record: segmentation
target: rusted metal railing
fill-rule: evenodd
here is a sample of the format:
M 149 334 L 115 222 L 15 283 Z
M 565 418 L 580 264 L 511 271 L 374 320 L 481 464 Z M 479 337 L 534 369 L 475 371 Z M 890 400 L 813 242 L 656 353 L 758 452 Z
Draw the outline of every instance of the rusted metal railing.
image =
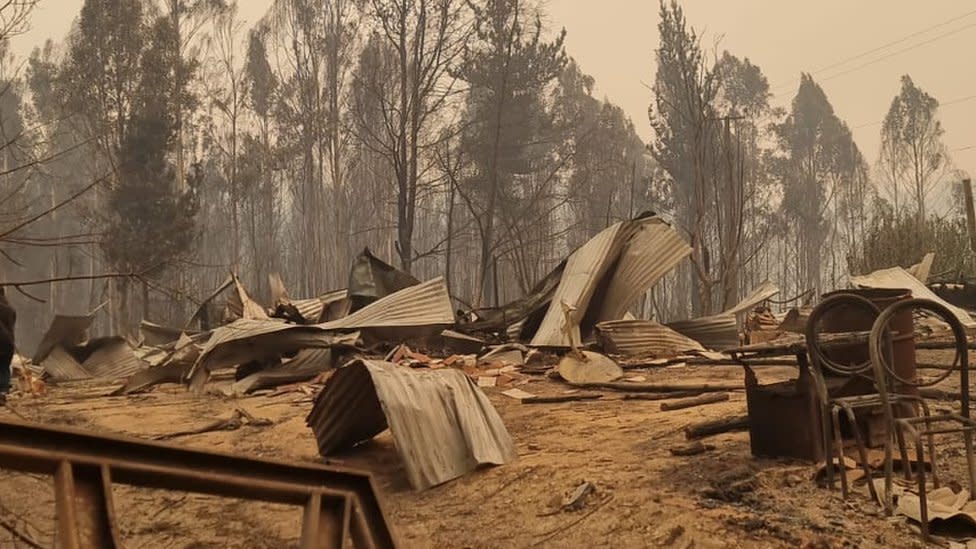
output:
M 108 548 L 122 547 L 113 504 L 112 483 L 142 487 L 182 491 L 300 506 L 304 509 L 301 543 L 303 549 L 344 547 L 348 540 L 357 548 L 395 548 L 397 544 L 383 512 L 372 478 L 368 473 L 338 467 L 256 459 L 227 454 L 191 450 L 172 445 L 3 419 L 0 423 L 0 468 L 54 476 L 58 546 L 71 549 Z

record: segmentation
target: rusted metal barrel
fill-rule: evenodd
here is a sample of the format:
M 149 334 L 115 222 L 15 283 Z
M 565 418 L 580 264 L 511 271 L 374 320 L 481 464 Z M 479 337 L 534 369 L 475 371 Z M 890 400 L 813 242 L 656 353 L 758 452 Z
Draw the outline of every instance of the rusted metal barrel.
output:
M 905 309 L 897 314 L 890 323 L 890 329 L 896 334 L 893 340 L 893 366 L 898 376 L 904 379 L 916 379 L 914 328 L 911 309 Z M 875 320 L 864 308 L 848 307 L 839 307 L 823 317 L 820 333 L 869 332 Z M 840 293 L 852 293 L 868 299 L 882 311 L 892 304 L 912 297 L 909 289 L 848 289 L 824 294 L 824 298 Z M 869 360 L 869 350 L 866 342 L 832 346 L 823 352 L 833 361 L 846 364 L 860 364 Z

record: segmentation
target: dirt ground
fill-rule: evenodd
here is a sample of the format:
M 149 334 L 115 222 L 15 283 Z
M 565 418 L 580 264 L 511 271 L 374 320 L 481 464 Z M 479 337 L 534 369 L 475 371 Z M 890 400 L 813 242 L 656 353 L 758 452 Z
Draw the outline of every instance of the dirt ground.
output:
M 609 391 L 601 400 L 552 404 L 522 404 L 501 394 L 502 388 L 485 388 L 515 440 L 519 456 L 515 463 L 484 469 L 418 494 L 409 487 L 389 432 L 333 461 L 374 472 L 390 519 L 404 548 L 602 547 L 669 547 L 694 548 L 755 547 L 922 547 L 917 531 L 898 518 L 887 519 L 867 497 L 856 493 L 845 503 L 836 492 L 818 488 L 813 481 L 815 465 L 798 461 L 757 459 L 751 457 L 748 432 L 728 433 L 706 439 L 716 449 L 693 457 L 672 457 L 668 449 L 686 442 L 682 428 L 691 423 L 746 413 L 745 392 L 735 392 L 727 402 L 668 412 L 660 412 L 660 402 L 622 399 Z M 274 425 L 178 437 L 172 441 L 190 447 L 262 457 L 320 462 L 313 435 L 303 421 L 312 403 L 302 392 L 232 399 L 215 393 L 198 398 L 175 386 L 160 387 L 147 394 L 124 397 L 104 396 L 115 386 L 84 384 L 51 388 L 46 397 L 12 397 L 9 409 L 0 409 L 0 415 L 146 438 L 200 427 L 242 408 L 256 417 L 272 419 Z M 181 548 L 229 547 L 282 548 L 298 545 L 301 511 L 296 508 L 181 493 L 118 487 L 114 489 L 122 533 L 128 547 Z M 53 494 L 51 478 L 0 470 L 0 512 L 47 547 L 53 545 Z M 647 382 L 742 382 L 741 367 L 687 366 L 628 372 L 644 376 Z M 578 511 L 558 511 L 560 500 L 584 480 L 597 487 Z M 528 382 L 518 387 L 536 394 L 561 394 L 568 387 L 540 376 L 526 376 Z M 778 381 L 796 375 L 792 367 L 766 367 L 757 370 L 761 382 Z M 0 547 L 14 547 L 11 536 L 0 527 Z M 728 491 L 729 483 L 746 479 L 747 490 Z

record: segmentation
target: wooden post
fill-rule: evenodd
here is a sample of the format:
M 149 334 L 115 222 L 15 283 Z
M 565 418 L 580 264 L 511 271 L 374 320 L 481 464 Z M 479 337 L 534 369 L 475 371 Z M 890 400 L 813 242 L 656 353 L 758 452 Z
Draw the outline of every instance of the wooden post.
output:
M 972 251 L 976 252 L 976 210 L 974 210 L 974 205 L 972 188 L 970 179 L 968 178 L 962 180 L 967 218 L 967 223 L 971 247 Z

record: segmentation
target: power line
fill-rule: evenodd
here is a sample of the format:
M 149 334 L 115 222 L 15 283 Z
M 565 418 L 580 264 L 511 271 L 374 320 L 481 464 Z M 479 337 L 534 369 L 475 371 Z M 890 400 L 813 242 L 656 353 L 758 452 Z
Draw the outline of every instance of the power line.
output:
M 809 74 L 815 75 L 820 74 L 830 69 L 835 68 L 906 41 L 935 29 L 976 14 L 975 10 L 960 15 L 938 24 L 910 34 L 898 39 L 819 69 Z M 933 37 L 929 39 L 887 54 L 838 73 L 822 78 L 821 81 L 826 81 L 854 72 L 892 57 L 935 42 L 976 26 L 976 22 Z M 790 83 L 777 86 L 773 89 L 780 90 L 795 85 L 795 81 Z M 774 93 L 774 97 L 780 93 Z
M 974 23 L 937 36 L 933 38 L 894 52 L 844 71 L 832 75 L 821 79 L 821 82 L 830 80 L 850 73 L 885 60 L 892 57 L 918 48 L 959 33 L 970 28 L 976 27 L 976 23 Z
M 837 67 L 879 51 L 906 41 L 935 29 L 942 27 L 972 15 L 976 13 L 976 9 L 951 18 L 943 22 L 912 33 L 903 37 L 872 49 L 816 70 L 813 74 L 818 74 Z
M 964 97 L 955 99 L 944 103 L 940 103 L 938 107 L 941 111 L 942 108 L 958 104 L 976 99 L 976 94 Z M 862 124 L 854 127 L 851 129 L 861 129 L 867 127 L 875 126 L 883 123 L 883 119 L 874 122 Z

